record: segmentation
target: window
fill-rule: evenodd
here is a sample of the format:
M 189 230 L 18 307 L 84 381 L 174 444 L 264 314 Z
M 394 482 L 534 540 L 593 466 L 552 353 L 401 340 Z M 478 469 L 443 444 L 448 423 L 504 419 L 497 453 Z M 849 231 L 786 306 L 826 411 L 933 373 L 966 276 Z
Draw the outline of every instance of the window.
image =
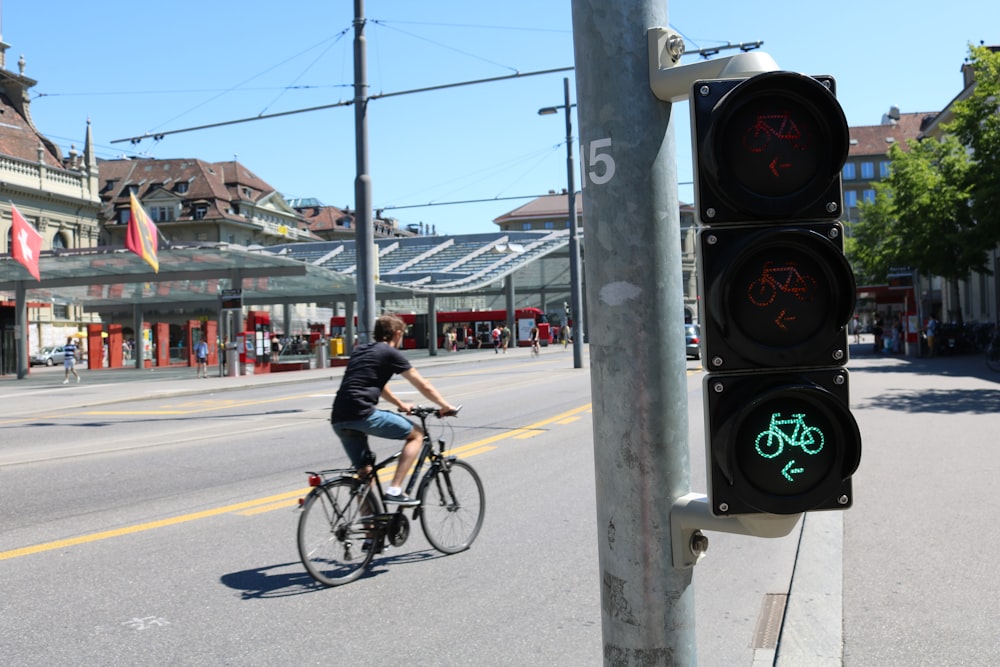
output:
M 531 230 L 532 228 L 531 223 L 525 222 L 526 223 L 522 223 L 522 230 Z
M 843 180 L 852 180 L 856 178 L 856 174 L 855 170 L 856 166 L 854 163 L 847 162 L 844 166 L 842 172 L 842 176 Z
M 64 249 L 68 247 L 64 233 L 58 231 L 53 237 L 51 245 L 52 249 Z
M 155 222 L 165 222 L 174 220 L 174 212 L 172 207 L 162 206 L 153 206 L 150 211 L 150 217 Z
M 875 189 L 865 189 L 863 192 L 863 201 L 866 203 L 873 203 L 875 200 Z
M 871 162 L 861 162 L 861 175 L 862 179 L 869 180 L 874 179 L 874 164 Z
M 858 206 L 857 192 L 853 190 L 844 190 L 845 207 L 849 210 Z
M 189 183 L 185 181 L 181 181 L 176 184 L 176 192 L 180 194 L 184 194 L 188 192 Z
M 888 178 L 890 174 L 891 161 L 882 161 L 879 163 L 880 171 L 880 178 Z
M 199 204 L 194 206 L 193 211 L 193 218 L 196 220 L 201 220 L 205 218 L 207 214 L 208 210 L 208 206 L 205 204 Z
M 69 310 L 67 305 L 61 304 L 52 304 L 52 315 L 53 319 L 58 320 L 69 320 Z
M 126 208 L 118 210 L 118 224 L 127 224 L 129 220 L 130 216 L 130 209 Z
M 546 221 L 544 224 L 544 228 L 547 229 L 554 229 L 555 225 L 555 223 L 551 221 Z

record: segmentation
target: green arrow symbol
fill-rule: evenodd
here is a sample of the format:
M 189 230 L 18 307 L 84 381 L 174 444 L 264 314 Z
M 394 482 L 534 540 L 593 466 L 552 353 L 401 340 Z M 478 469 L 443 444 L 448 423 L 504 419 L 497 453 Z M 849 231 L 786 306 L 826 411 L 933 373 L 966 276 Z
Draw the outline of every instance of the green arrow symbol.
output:
M 804 472 L 804 468 L 791 468 L 795 464 L 795 460 L 790 460 L 782 470 L 782 474 L 788 481 L 793 482 L 795 481 L 792 476 L 792 474 L 796 474 Z

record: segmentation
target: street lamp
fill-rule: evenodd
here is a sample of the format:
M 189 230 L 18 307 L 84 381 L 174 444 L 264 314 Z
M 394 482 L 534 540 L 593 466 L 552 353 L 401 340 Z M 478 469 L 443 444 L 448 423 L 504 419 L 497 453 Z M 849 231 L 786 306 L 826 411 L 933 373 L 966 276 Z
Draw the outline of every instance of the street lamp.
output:
M 564 105 L 543 108 L 538 111 L 538 115 L 552 115 L 562 108 L 565 112 L 567 159 L 568 203 L 569 223 L 569 250 L 571 302 L 571 312 L 575 320 L 573 330 L 573 368 L 583 368 L 582 352 L 583 336 L 583 310 L 580 265 L 580 255 L 577 222 L 571 110 L 575 105 L 570 102 L 569 78 L 564 78 Z

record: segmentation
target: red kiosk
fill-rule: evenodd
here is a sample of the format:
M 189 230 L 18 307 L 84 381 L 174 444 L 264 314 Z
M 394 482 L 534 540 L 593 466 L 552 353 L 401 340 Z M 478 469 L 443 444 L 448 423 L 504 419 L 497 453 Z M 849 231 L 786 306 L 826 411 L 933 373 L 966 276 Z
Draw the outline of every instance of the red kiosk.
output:
M 247 374 L 270 373 L 270 339 L 271 335 L 270 324 L 270 313 L 251 310 L 247 312 L 246 325 L 239 351 L 240 355 L 240 362 Z

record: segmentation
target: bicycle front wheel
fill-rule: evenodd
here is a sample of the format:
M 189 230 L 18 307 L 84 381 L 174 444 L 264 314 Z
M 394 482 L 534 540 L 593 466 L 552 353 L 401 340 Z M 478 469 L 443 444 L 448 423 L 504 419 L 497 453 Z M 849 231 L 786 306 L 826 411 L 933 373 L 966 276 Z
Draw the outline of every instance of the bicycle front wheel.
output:
M 1000 344 L 994 342 L 987 347 L 986 354 L 986 362 L 988 367 L 995 372 L 1000 372 Z
M 453 554 L 469 548 L 479 533 L 485 513 L 485 497 L 482 483 L 478 475 L 470 465 L 460 460 L 453 460 L 431 469 L 422 480 L 418 495 L 420 502 L 420 519 L 423 532 L 432 546 L 442 553 Z
M 359 480 L 345 478 L 332 481 L 314 489 L 305 500 L 299 520 L 297 539 L 301 561 L 311 576 L 320 583 L 330 586 L 345 584 L 358 579 L 370 563 L 378 546 L 374 515 L 378 513 L 377 501 L 372 493 L 365 493 Z

